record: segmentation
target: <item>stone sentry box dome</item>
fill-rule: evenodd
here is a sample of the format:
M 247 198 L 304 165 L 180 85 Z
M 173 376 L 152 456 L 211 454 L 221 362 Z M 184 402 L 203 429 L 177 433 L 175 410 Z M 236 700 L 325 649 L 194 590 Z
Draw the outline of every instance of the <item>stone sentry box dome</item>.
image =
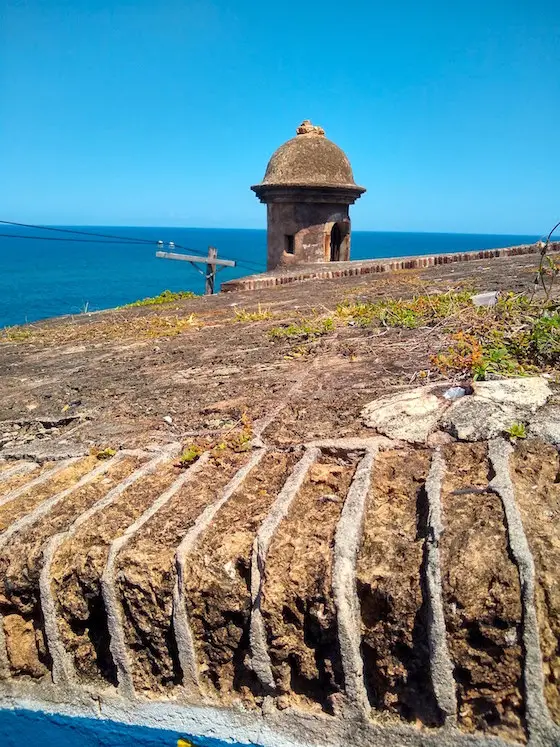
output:
M 271 157 L 262 182 L 251 187 L 262 202 L 267 204 L 267 269 L 272 270 L 279 266 L 349 260 L 350 256 L 350 229 L 349 206 L 366 190 L 354 182 L 351 166 L 344 152 L 326 137 L 323 128 L 313 125 L 306 119 L 296 130 L 296 136 L 282 145 Z

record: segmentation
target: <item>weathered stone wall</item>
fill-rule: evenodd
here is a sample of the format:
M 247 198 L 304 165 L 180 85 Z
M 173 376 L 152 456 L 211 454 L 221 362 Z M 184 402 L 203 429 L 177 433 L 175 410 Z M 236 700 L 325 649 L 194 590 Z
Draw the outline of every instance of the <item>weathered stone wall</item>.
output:
M 325 265 L 319 265 L 315 259 L 316 267 L 304 266 L 295 267 L 291 271 L 289 264 L 279 265 L 276 272 L 269 271 L 229 281 L 222 284 L 221 290 L 225 292 L 248 290 L 255 290 L 312 279 L 328 279 L 391 272 L 401 270 L 423 269 L 440 265 L 494 258 L 510 257 L 539 253 L 539 247 L 535 244 L 529 244 L 509 247 L 442 254 L 370 260 L 339 262 L 334 265 L 325 259 Z M 560 241 L 550 244 L 550 252 L 560 252 Z M 270 234 L 269 236 L 269 255 L 270 253 Z
M 231 728 L 241 743 L 254 721 L 285 733 L 299 723 L 318 732 L 305 744 L 367 745 L 400 744 L 436 747 L 520 744 L 542 747 L 558 743 L 556 579 L 553 554 L 557 544 L 557 452 L 537 439 L 513 447 L 502 439 L 473 443 L 450 442 L 435 450 L 421 443 L 408 444 L 378 436 L 314 442 L 285 452 L 261 446 L 222 461 L 207 454 L 186 471 L 175 464 L 176 444 L 159 453 L 122 453 L 84 487 L 84 477 L 42 503 L 0 535 L 0 552 L 11 565 L 0 590 L 0 700 L 43 698 L 81 709 L 89 694 L 101 703 L 123 704 L 145 722 L 150 712 L 212 719 L 212 705 L 221 704 L 223 725 L 243 713 L 244 723 Z M 301 744 L 300 733 L 291 741 L 258 733 L 251 742 L 262 745 Z M 529 382 L 540 398 L 543 385 Z
M 348 205 L 328 203 L 297 202 L 299 203 L 272 202 L 267 204 L 268 230 L 268 256 L 267 269 L 271 270 L 279 266 L 288 266 L 310 263 L 328 262 L 330 258 L 330 235 L 334 222 L 339 223 L 344 238 L 341 246 L 340 259 L 347 262 L 350 257 L 350 222 Z M 294 235 L 294 254 L 285 253 L 285 235 Z

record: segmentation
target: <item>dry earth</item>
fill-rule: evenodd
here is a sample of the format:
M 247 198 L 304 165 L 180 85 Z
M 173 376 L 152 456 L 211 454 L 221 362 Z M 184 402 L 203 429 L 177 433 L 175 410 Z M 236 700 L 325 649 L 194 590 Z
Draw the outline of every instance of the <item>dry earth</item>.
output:
M 45 693 L 52 685 L 174 703 L 214 703 L 255 713 L 309 713 L 327 719 L 406 729 L 398 739 L 440 740 L 496 737 L 511 741 L 553 745 L 560 722 L 560 583 L 560 470 L 557 447 L 534 438 L 518 441 L 510 455 L 505 439 L 460 443 L 443 428 L 423 443 L 407 443 L 367 427 L 359 414 L 374 399 L 411 388 L 446 341 L 445 331 L 342 327 L 305 345 L 269 337 L 270 328 L 319 312 L 329 314 L 344 299 L 373 299 L 469 286 L 481 290 L 529 288 L 534 274 L 536 257 L 524 256 L 380 276 L 309 282 L 248 293 L 232 293 L 156 307 L 112 311 L 36 324 L 0 344 L 0 692 L 18 683 Z M 342 585 L 343 557 L 350 558 L 352 584 Z M 439 384 L 438 395 L 449 385 L 433 372 L 423 383 Z M 182 449 L 194 443 L 198 451 L 181 462 Z M 369 454 L 374 460 L 367 475 L 357 475 Z M 238 310 L 256 313 L 255 320 L 238 321 Z M 559 406 L 553 382 L 549 406 Z M 354 519 L 345 512 L 360 505 Z

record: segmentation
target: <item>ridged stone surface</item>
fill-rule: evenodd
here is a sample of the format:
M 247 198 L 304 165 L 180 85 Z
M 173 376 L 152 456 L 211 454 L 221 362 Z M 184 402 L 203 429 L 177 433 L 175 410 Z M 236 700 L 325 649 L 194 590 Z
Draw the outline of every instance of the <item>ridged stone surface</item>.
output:
M 100 463 L 86 459 L 50 478 L 30 502 L 31 488 L 20 499 L 30 510 L 0 533 L 2 576 L 1 592 L 3 688 L 19 682 L 46 692 L 63 677 L 76 687 L 122 690 L 125 679 L 143 699 L 239 705 L 250 712 L 291 709 L 334 720 L 351 718 L 357 695 L 347 691 L 343 674 L 348 648 L 340 645 L 341 620 L 360 642 L 362 672 L 357 672 L 369 705 L 365 718 L 371 724 L 406 727 L 411 735 L 433 734 L 452 724 L 458 739 L 496 737 L 524 744 L 531 736 L 532 722 L 558 723 L 558 567 L 560 535 L 558 516 L 558 456 L 555 448 L 534 439 L 517 444 L 509 460 L 508 472 L 534 561 L 537 584 L 535 604 L 539 626 L 545 701 L 550 711 L 528 713 L 524 677 L 523 627 L 525 614 L 517 564 L 509 552 L 508 526 L 485 443 L 449 443 L 437 453 L 444 467 L 438 499 L 444 528 L 438 544 L 444 631 L 438 631 L 430 611 L 435 605 L 426 581 L 428 545 L 436 534 L 425 488 L 436 450 L 376 437 L 323 443 L 292 492 L 284 490 L 283 507 L 265 554 L 255 555 L 255 538 L 307 446 L 268 449 L 204 460 L 183 471 L 170 452 L 122 454 L 87 486 L 79 482 Z M 335 535 L 356 469 L 374 442 L 376 450 L 362 514 L 355 516 L 360 538 L 353 570 L 358 609 L 355 618 L 337 607 L 333 586 Z M 442 695 L 433 684 L 439 676 L 430 641 L 435 637 L 451 665 L 457 713 L 445 716 Z M 264 624 L 266 662 L 273 680 L 259 679 L 251 620 L 257 608 Z M 190 532 L 194 534 L 178 577 L 177 552 Z M 110 550 L 125 533 L 127 540 L 108 566 Z M 59 547 L 50 559 L 46 550 L 61 531 Z M 17 488 L 38 476 L 30 471 Z M 187 639 L 178 620 L 187 620 Z M 251 571 L 259 556 L 259 576 Z M 117 592 L 107 596 L 107 583 Z M 51 500 L 63 491 L 63 501 Z

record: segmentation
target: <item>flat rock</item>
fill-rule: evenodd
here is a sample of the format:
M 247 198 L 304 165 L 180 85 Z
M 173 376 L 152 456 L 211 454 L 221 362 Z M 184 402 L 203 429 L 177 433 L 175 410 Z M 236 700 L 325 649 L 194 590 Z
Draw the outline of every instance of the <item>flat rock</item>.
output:
M 511 379 L 477 382 L 473 384 L 474 397 L 480 397 L 495 403 L 503 404 L 526 408 L 533 412 L 544 405 L 553 392 L 544 378 L 537 376 Z
M 482 397 L 468 396 L 461 399 L 451 406 L 442 422 L 442 427 L 458 439 L 462 441 L 476 441 L 494 438 L 504 432 L 514 423 L 520 420 L 520 410 L 512 405 L 502 405 Z
M 433 393 L 433 387 L 429 386 L 380 398 L 367 404 L 361 414 L 366 426 L 374 428 L 380 433 L 394 439 L 406 441 L 412 443 L 425 443 L 429 435 L 436 427 L 442 413 L 447 405 L 444 401 Z
M 545 441 L 555 445 L 560 444 L 560 405 L 556 404 L 549 404 L 539 410 L 535 416 L 531 420 L 528 430 L 529 435 L 538 437 Z

